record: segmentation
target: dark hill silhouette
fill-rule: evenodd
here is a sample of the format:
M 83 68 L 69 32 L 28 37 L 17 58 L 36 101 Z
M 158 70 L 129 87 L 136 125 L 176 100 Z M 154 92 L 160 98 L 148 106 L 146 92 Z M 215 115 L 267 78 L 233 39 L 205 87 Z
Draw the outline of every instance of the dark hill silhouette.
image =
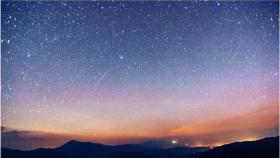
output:
M 202 153 L 196 155 L 195 158 L 278 158 L 279 156 L 279 137 L 269 137 L 271 138 L 266 138 L 259 140 L 255 141 L 237 142 L 229 144 L 224 145 Z
M 250 157 L 259 158 L 278 158 L 279 146 L 279 137 L 274 137 L 272 138 L 267 138 L 255 141 L 245 142 L 241 142 L 229 144 L 224 145 L 210 150 L 206 147 L 178 147 L 165 149 L 155 148 L 151 148 L 140 145 L 130 144 L 111 146 L 106 145 L 87 142 L 74 141 L 70 141 L 59 147 L 50 149 L 42 148 L 30 151 L 24 151 L 2 148 L 2 152 L 1 154 L 3 158 L 68 158 L 215 158 L 246 158 Z
M 1 157 L 6 158 L 82 158 L 82 156 L 73 155 L 69 155 L 64 153 L 54 151 L 51 149 L 41 149 L 30 151 L 25 151 L 15 150 L 4 148 L 2 148 L 1 151 Z
M 192 158 L 196 152 L 201 152 L 210 149 L 206 147 L 181 147 L 166 149 L 155 148 L 151 148 L 140 145 L 130 144 L 110 146 L 106 145 L 93 143 L 89 142 L 83 142 L 72 140 L 59 147 L 51 149 L 43 148 L 38 149 L 30 151 L 10 150 L 12 149 L 2 148 L 2 156 L 5 158 L 18 158 L 16 157 L 25 158 L 51 158 L 55 157 L 64 158 L 94 158 L 92 157 L 99 158 L 156 158 L 154 157 L 161 158 Z

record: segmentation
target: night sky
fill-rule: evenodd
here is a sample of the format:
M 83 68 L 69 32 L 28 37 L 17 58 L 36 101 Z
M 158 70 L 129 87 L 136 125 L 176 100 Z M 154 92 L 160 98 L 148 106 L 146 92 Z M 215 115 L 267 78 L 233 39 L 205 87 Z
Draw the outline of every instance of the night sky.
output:
M 2 103 L 1 111 L 3 144 L 9 147 L 26 148 L 26 146 L 17 144 L 24 137 L 28 140 L 34 137 L 64 137 L 111 144 L 131 143 L 155 140 L 166 140 L 173 144 L 183 144 L 192 146 L 217 145 L 233 141 L 258 139 L 264 137 L 278 135 L 278 103 L 278 89 L 279 71 L 278 67 L 279 51 L 279 11 L 278 2 L 113 2 L 6 2 L 1 1 L 1 23 Z M 28 144 L 33 147 L 58 145 L 49 141 L 42 143 L 38 140 Z

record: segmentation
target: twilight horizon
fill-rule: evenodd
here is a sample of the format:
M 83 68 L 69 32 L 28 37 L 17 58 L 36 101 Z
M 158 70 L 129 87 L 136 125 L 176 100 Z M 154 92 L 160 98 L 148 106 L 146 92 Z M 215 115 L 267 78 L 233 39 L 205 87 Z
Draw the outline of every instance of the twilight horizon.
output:
M 256 2 L 216 1 L 171 1 L 130 2 L 116 1 L 93 2 L 87 1 L 48 2 L 29 2 L 1 1 L 1 64 L 2 68 L 1 123 L 2 147 L 21 149 L 32 149 L 42 147 L 56 147 L 72 139 L 107 144 L 136 144 L 146 142 L 157 142 L 164 147 L 187 146 L 218 146 L 229 142 L 255 140 L 279 135 L 279 1 Z

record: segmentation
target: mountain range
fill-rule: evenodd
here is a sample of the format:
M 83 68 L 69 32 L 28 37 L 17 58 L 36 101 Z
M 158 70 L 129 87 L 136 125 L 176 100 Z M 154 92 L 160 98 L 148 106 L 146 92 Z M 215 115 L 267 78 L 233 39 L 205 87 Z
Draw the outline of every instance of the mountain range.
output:
M 157 148 L 152 148 L 146 147 L 142 145 L 132 144 L 118 145 L 112 146 L 88 142 L 83 142 L 72 140 L 56 148 L 41 148 L 29 151 L 14 150 L 6 148 L 2 148 L 1 154 L 3 158 L 69 158 L 215 158 L 246 158 L 250 157 L 259 158 L 278 158 L 279 148 L 279 137 L 271 137 L 255 141 L 239 142 L 228 144 L 218 147 L 211 149 L 207 147 L 178 147 L 165 149 Z

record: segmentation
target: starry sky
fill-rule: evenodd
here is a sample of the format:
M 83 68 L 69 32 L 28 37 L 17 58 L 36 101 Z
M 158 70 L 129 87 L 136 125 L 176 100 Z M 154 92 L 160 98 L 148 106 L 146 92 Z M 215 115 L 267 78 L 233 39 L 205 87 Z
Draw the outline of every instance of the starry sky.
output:
M 279 15 L 279 2 L 220 2 L 216 1 L 206 2 L 201 1 L 171 2 L 81 2 L 77 1 L 67 2 L 23 2 L 1 1 L 1 60 L 2 82 L 1 117 L 2 125 L 1 130 L 4 146 L 19 148 L 29 148 L 41 146 L 54 146 L 70 138 L 110 144 L 132 143 L 145 141 L 162 140 L 170 141 L 170 144 L 194 146 L 217 145 L 233 141 L 258 139 L 264 137 L 278 135 L 279 128 L 278 91 L 279 69 L 278 65 L 279 53 Z M 29 143 L 21 144 L 24 137 Z M 54 141 L 63 138 L 60 142 Z

